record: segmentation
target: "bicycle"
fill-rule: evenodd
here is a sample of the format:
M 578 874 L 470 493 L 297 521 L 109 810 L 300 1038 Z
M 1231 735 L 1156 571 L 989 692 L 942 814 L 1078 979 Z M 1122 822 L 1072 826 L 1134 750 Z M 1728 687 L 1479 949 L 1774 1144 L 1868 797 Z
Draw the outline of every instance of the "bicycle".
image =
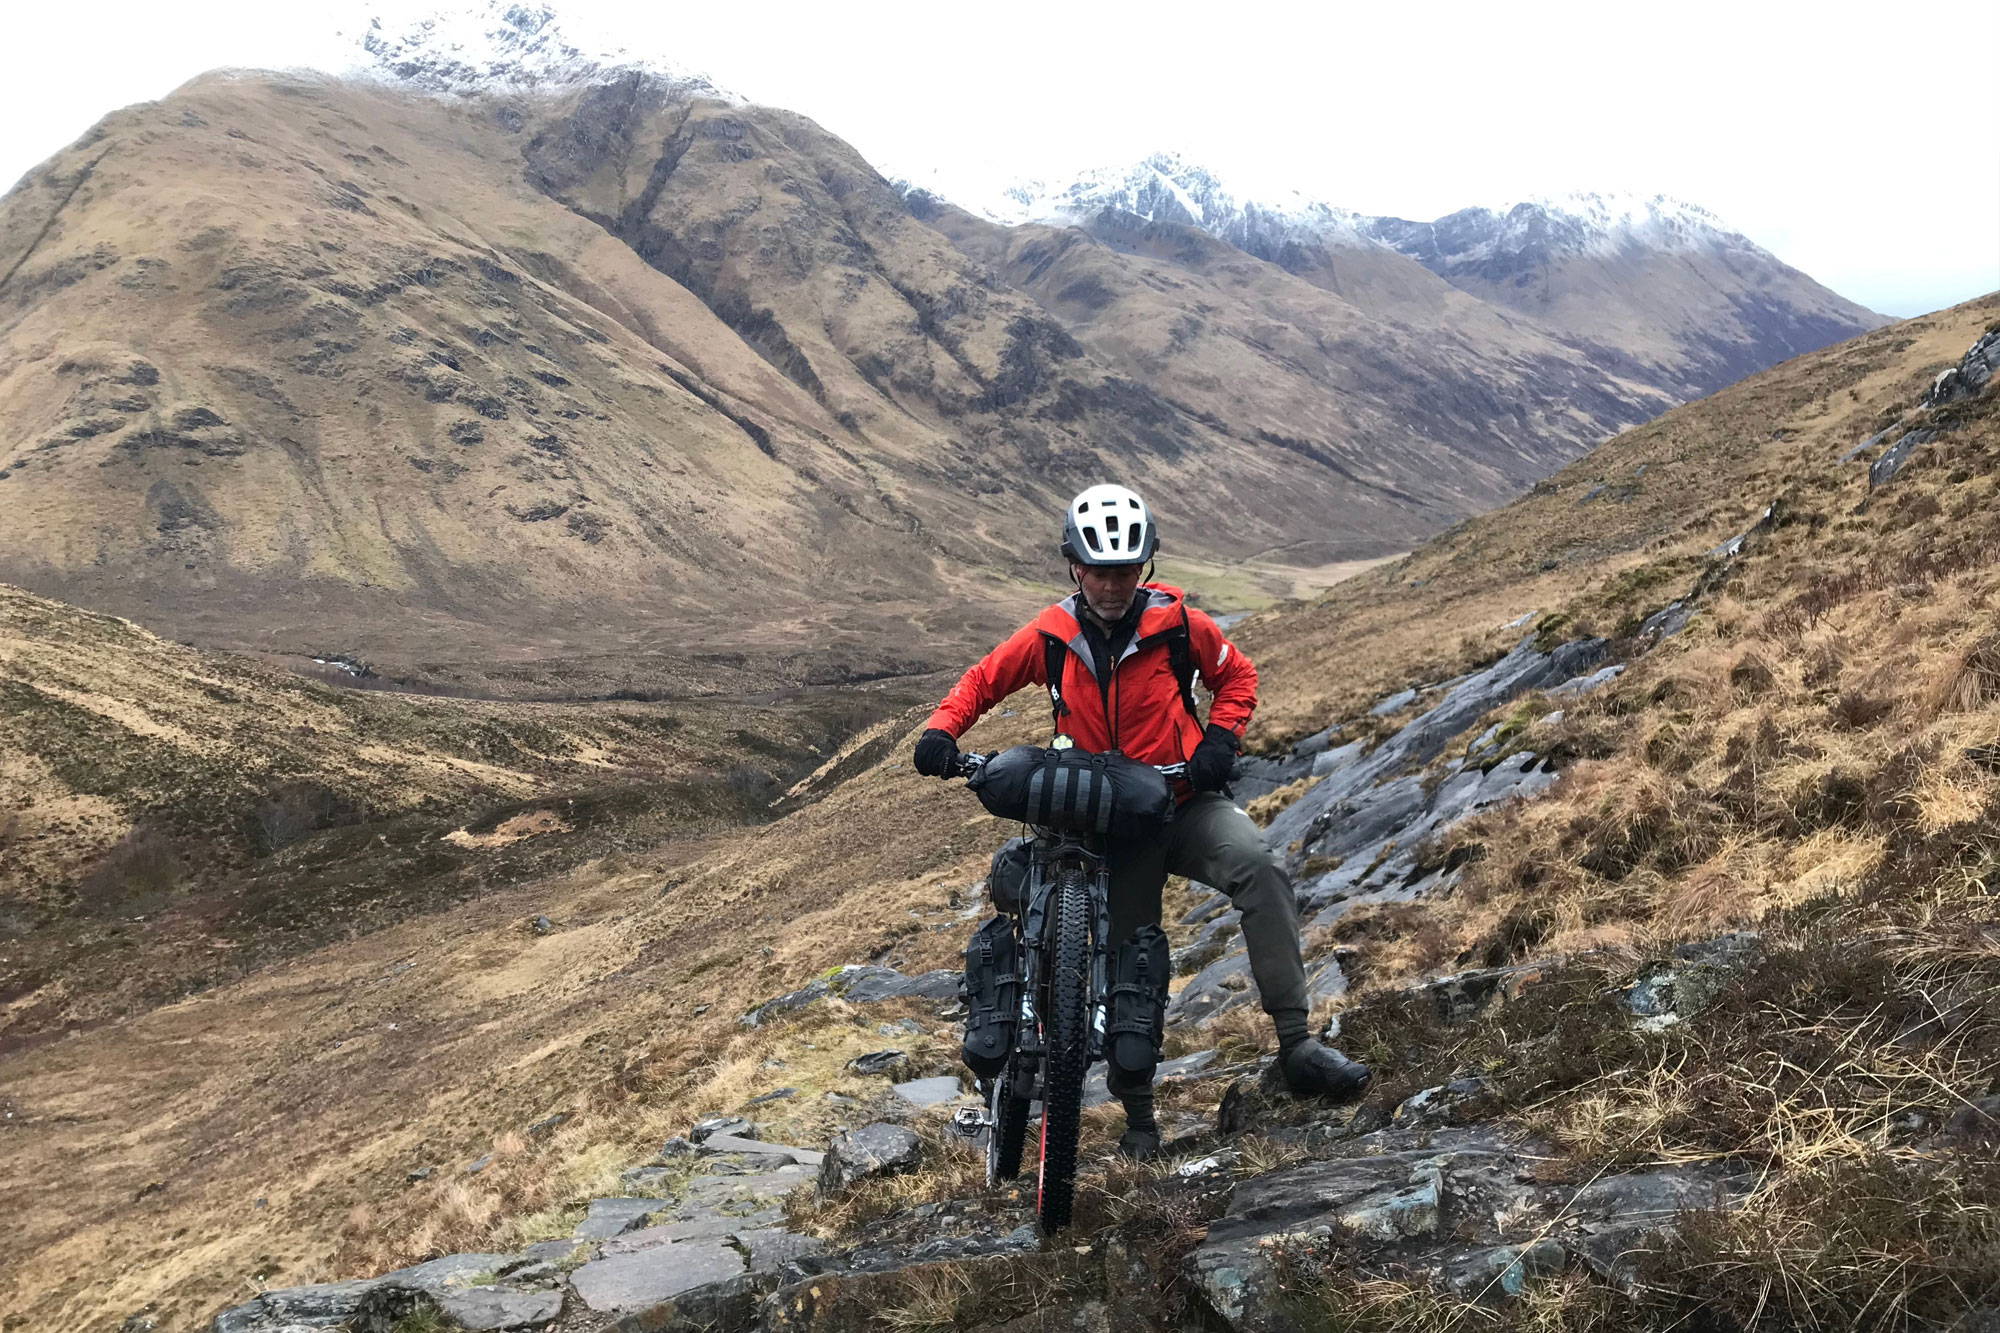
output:
M 1000 978 L 1001 994 L 1010 991 L 1017 1007 L 1010 1046 L 996 1072 L 979 1080 L 984 1106 L 962 1108 L 953 1116 L 954 1127 L 969 1139 L 987 1131 L 987 1172 L 989 1185 L 1018 1177 L 1034 1102 L 1042 1106 L 1037 1178 L 1037 1218 L 1044 1234 L 1062 1230 L 1071 1220 L 1083 1088 L 1090 1065 L 1106 1057 L 1107 1013 L 1113 995 L 1107 836 L 1117 821 L 1115 812 L 1096 818 L 1097 804 L 1091 796 L 1075 797 L 1072 778 L 1072 809 L 1091 811 L 1096 827 L 1081 829 L 1028 822 L 1033 832 L 1028 874 L 1018 911 L 1002 912 L 1011 922 L 1013 974 Z M 1166 797 L 1166 781 L 1184 777 L 1187 765 L 1145 766 L 1123 758 L 1039 750 L 1038 754 L 1071 754 L 1074 762 L 1113 758 L 1130 768 L 1160 775 L 1159 796 Z M 963 754 L 953 775 L 975 780 L 995 755 Z M 1155 823 L 1171 818 L 1171 798 Z

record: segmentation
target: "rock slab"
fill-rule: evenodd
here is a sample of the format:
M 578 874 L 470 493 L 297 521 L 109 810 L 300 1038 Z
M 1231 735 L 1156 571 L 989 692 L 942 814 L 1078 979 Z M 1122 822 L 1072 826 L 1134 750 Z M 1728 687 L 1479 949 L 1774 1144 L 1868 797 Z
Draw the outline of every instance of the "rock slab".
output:
M 821 1193 L 832 1193 L 867 1178 L 904 1173 L 915 1169 L 921 1159 L 921 1142 L 914 1132 L 901 1126 L 878 1122 L 837 1135 L 831 1142 L 822 1164 L 818 1183 Z
M 605 1258 L 578 1267 L 571 1276 L 571 1286 L 587 1307 L 600 1313 L 623 1314 L 651 1307 L 693 1288 L 739 1276 L 746 1270 L 744 1256 L 722 1240 L 687 1240 Z

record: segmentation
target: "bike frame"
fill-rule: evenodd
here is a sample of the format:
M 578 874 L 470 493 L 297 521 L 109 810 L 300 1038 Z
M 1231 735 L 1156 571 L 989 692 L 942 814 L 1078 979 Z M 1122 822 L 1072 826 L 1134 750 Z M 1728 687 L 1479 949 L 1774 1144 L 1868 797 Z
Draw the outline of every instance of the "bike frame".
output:
M 1040 1016 L 1046 1005 L 1046 962 L 1049 946 L 1049 903 L 1061 869 L 1075 863 L 1090 886 L 1092 932 L 1090 1062 L 1101 1060 L 1110 964 L 1110 873 L 1100 840 L 1036 827 L 1026 905 L 1021 917 L 1022 948 L 1021 1007 L 1012 1067 L 1016 1087 L 1035 1100 L 1042 1099 L 1044 1048 Z

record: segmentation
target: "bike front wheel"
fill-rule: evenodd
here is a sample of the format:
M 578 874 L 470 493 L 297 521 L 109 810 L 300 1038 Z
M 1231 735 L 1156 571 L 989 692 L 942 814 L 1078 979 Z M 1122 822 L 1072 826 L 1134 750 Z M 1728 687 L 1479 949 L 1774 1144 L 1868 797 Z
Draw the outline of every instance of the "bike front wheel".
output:
M 1045 1056 L 1038 1217 L 1043 1233 L 1052 1233 L 1069 1225 L 1072 1212 L 1083 1087 L 1090 1057 L 1092 956 L 1090 933 L 1091 900 L 1087 881 L 1079 868 L 1061 870 L 1051 898 L 1049 985 L 1043 1016 Z

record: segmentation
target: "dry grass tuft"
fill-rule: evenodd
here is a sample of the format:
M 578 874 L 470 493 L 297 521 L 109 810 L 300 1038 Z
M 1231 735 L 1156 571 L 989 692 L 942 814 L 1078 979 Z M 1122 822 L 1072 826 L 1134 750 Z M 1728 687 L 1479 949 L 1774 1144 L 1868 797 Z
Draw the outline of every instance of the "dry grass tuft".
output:
M 1251 801 L 1244 807 L 1246 812 L 1259 827 L 1268 826 L 1271 821 L 1324 779 L 1309 776 L 1298 779 Z
M 940 1333 L 957 1328 L 960 1308 L 974 1292 L 975 1286 L 969 1273 L 961 1266 L 949 1264 L 929 1264 L 900 1273 L 896 1279 L 897 1291 L 880 1305 L 876 1316 L 882 1327 L 904 1333 Z
M 1976 712 L 2000 702 L 2000 634 L 1990 634 L 1941 659 L 1935 680 L 1924 700 L 1929 715 Z

